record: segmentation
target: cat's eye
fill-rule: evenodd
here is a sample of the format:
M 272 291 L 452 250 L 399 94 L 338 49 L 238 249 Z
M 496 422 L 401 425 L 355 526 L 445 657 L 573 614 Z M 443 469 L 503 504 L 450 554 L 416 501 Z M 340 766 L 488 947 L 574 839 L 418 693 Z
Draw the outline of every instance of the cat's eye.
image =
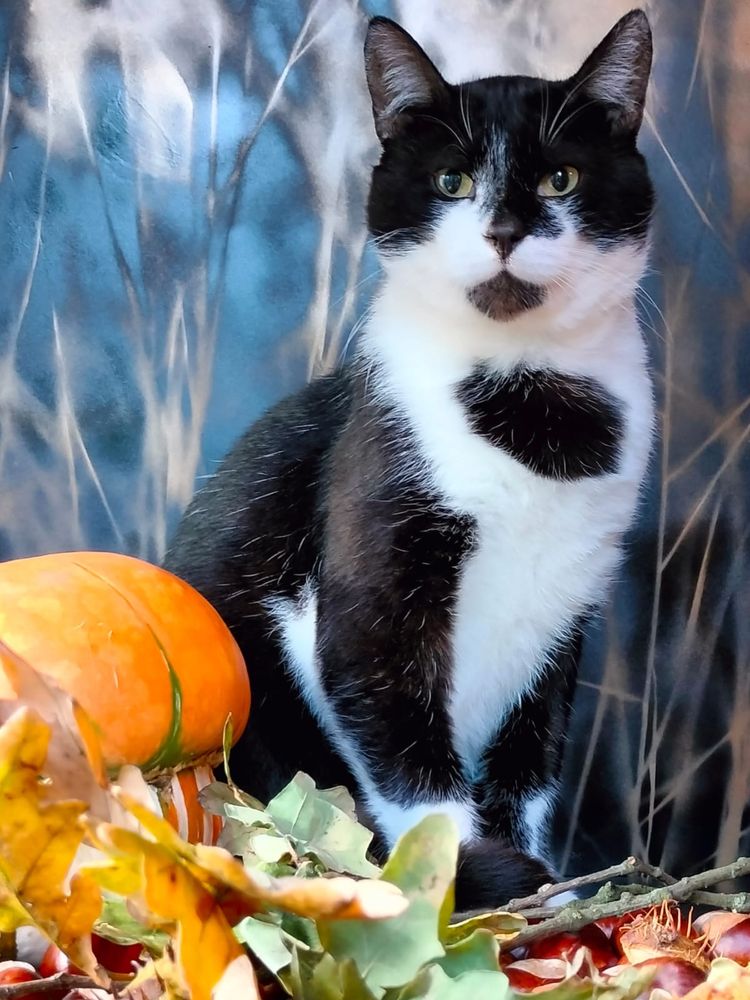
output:
M 445 169 L 437 172 L 434 176 L 435 184 L 439 192 L 447 197 L 455 199 L 460 199 L 469 197 L 473 191 L 474 185 L 473 179 L 467 174 L 461 171 Z
M 537 192 L 541 197 L 549 198 L 565 196 L 573 191 L 579 183 L 580 175 L 577 169 L 571 166 L 563 166 L 544 176 L 538 185 Z

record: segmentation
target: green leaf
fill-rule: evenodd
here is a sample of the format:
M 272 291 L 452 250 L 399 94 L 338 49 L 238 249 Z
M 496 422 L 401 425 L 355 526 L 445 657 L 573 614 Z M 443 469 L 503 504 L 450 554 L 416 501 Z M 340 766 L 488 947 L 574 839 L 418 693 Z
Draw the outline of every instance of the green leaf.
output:
M 295 950 L 289 981 L 295 1000 L 376 1000 L 375 996 L 364 983 L 354 963 L 350 960 L 338 963 L 329 955 Z
M 315 854 L 330 870 L 374 878 L 380 870 L 365 857 L 373 835 L 352 818 L 350 814 L 335 803 L 344 801 L 339 789 L 318 792 L 312 778 L 300 772 L 267 806 L 267 812 L 279 833 L 293 841 L 298 854 Z
M 94 927 L 97 934 L 116 943 L 125 945 L 137 943 L 143 944 L 153 954 L 160 955 L 169 942 L 169 936 L 165 933 L 145 926 L 129 912 L 125 898 L 108 895 L 104 897 L 102 912 Z
M 281 916 L 281 925 L 287 936 L 302 944 L 305 949 L 321 952 L 322 948 L 315 923 L 311 919 L 284 912 Z
M 353 959 L 368 986 L 375 991 L 408 983 L 425 963 L 444 957 L 445 952 L 439 938 L 439 924 L 446 899 L 451 900 L 458 853 L 458 836 L 455 824 L 445 815 L 433 815 L 426 818 L 399 840 L 383 872 L 383 878 L 399 886 L 410 901 L 409 907 L 401 916 L 380 922 L 346 921 L 318 922 L 318 929 L 323 946 L 337 960 Z
M 240 942 L 246 945 L 262 965 L 275 975 L 281 970 L 289 966 L 292 960 L 292 945 L 287 943 L 289 939 L 278 922 L 268 919 L 261 919 L 254 917 L 246 917 L 234 929 L 234 933 Z
M 263 816 L 267 824 L 271 826 L 271 820 L 264 813 L 262 804 L 251 796 L 237 788 L 221 782 L 212 782 L 199 791 L 199 801 L 205 810 L 215 815 L 226 816 L 226 806 L 242 806 L 255 810 Z
M 285 837 L 264 833 L 256 833 L 251 837 L 250 844 L 251 849 L 261 861 L 267 863 L 289 862 L 295 859 L 295 853 L 289 840 Z
M 329 789 L 322 789 L 318 790 L 318 794 L 331 804 L 342 811 L 351 819 L 356 821 L 357 819 L 355 802 L 348 790 L 343 786 L 336 786 Z
M 249 827 L 261 826 L 269 828 L 273 828 L 273 822 L 270 816 L 265 812 L 259 809 L 249 806 L 230 803 L 224 806 L 224 815 L 229 819 L 235 820 Z
M 456 978 L 462 974 L 471 971 L 488 971 L 497 972 L 499 968 L 498 956 L 499 952 L 498 942 L 491 931 L 484 929 L 478 929 L 465 939 L 452 945 L 447 946 L 445 956 L 436 963 L 452 978 Z
M 421 972 L 413 982 L 401 990 L 387 995 L 389 1000 L 511 1000 L 515 995 L 511 990 L 506 976 L 499 971 L 469 971 L 454 979 L 449 977 L 439 966 L 433 965 Z

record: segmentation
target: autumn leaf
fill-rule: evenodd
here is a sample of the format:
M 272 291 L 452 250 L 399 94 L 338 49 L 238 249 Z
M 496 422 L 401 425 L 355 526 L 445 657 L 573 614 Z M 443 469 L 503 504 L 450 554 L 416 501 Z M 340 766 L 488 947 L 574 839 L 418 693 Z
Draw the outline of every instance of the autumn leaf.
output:
M 742 966 L 729 959 L 719 958 L 712 963 L 706 981 L 693 989 L 685 996 L 684 1000 L 746 1000 L 750 995 L 750 969 Z
M 103 889 L 126 896 L 142 922 L 174 933 L 176 966 L 185 988 L 195 1000 L 209 998 L 227 969 L 245 954 L 231 927 L 242 918 L 273 907 L 310 917 L 378 919 L 401 913 L 407 904 L 397 887 L 386 883 L 340 877 L 329 879 L 275 878 L 245 869 L 242 864 L 221 848 L 192 845 L 183 841 L 167 822 L 150 811 L 143 802 L 114 787 L 113 794 L 117 801 L 131 812 L 143 832 L 106 823 L 91 823 L 89 838 L 108 859 L 104 863 L 84 869 Z M 233 978 L 240 976 L 240 965 L 234 964 Z
M 155 840 L 169 849 L 175 860 L 186 866 L 199 881 L 219 898 L 232 922 L 238 922 L 241 917 L 272 907 L 313 918 L 378 920 L 398 915 L 406 909 L 407 903 L 397 886 L 380 880 L 356 880 L 345 877 L 301 879 L 292 877 L 274 878 L 261 872 L 249 870 L 222 848 L 203 845 L 191 845 L 182 840 L 167 822 L 116 789 L 112 793 L 128 809 Z M 107 844 L 121 840 L 123 832 L 109 824 L 98 824 L 94 836 L 101 848 L 107 851 Z
M 98 982 L 106 985 L 107 979 L 99 974 L 90 943 L 90 930 L 101 909 L 101 895 L 95 883 L 83 873 L 73 875 L 68 891 L 66 885 L 74 858 L 85 833 L 82 817 L 87 803 L 77 800 L 47 801 L 51 788 L 41 779 L 45 772 L 50 741 L 50 727 L 28 708 L 20 706 L 0 729 L 0 931 L 12 931 L 23 926 L 35 926 L 59 946 L 77 965 Z
M 109 810 L 110 802 L 106 792 L 107 780 L 96 725 L 73 698 L 0 641 L 0 725 L 22 706 L 30 707 L 49 727 L 50 735 L 44 774 L 52 782 L 55 798 L 75 798 L 84 801 L 90 813 L 104 819 L 111 818 Z
M 457 943 L 468 937 L 477 930 L 484 929 L 491 931 L 498 940 L 505 941 L 512 939 L 528 925 L 524 917 L 502 911 L 493 911 L 480 914 L 458 922 L 449 924 L 444 934 L 445 941 L 449 944 Z

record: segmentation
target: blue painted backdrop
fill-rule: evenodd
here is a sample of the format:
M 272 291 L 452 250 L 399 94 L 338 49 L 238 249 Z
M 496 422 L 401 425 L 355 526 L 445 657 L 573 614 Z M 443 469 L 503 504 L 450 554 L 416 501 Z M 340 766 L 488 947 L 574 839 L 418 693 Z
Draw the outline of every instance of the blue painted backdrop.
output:
M 603 0 L 593 8 L 544 0 L 370 0 L 34 0 L 7 0 L 0 8 L 0 558 L 78 547 L 110 548 L 157 559 L 199 476 L 210 471 L 239 431 L 270 403 L 335 362 L 353 335 L 377 280 L 377 266 L 365 243 L 363 223 L 367 173 L 377 154 L 360 64 L 366 14 L 393 13 L 421 40 L 452 80 L 502 71 L 565 75 L 630 4 L 630 0 Z M 743 108 L 750 76 L 750 7 L 742 0 L 652 0 L 657 56 L 642 146 L 650 159 L 661 203 L 652 268 L 640 303 L 656 369 L 663 432 L 623 579 L 600 631 L 590 637 L 567 758 L 564 793 L 557 824 L 560 861 L 571 871 L 646 852 L 676 870 L 727 859 L 748 846 L 746 804 L 750 795 L 750 568 L 748 562 L 750 355 L 748 256 L 750 252 L 750 120 Z

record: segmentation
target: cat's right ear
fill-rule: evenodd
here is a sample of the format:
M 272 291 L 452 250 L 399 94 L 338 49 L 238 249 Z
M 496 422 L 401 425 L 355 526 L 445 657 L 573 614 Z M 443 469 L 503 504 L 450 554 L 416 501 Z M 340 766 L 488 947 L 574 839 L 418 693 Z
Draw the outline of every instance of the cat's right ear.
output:
M 367 81 L 372 103 L 376 131 L 381 142 L 395 135 L 407 119 L 410 110 L 433 103 L 444 92 L 447 85 L 434 65 L 415 40 L 395 22 L 383 17 L 375 17 L 370 21 L 365 42 L 365 65 Z

